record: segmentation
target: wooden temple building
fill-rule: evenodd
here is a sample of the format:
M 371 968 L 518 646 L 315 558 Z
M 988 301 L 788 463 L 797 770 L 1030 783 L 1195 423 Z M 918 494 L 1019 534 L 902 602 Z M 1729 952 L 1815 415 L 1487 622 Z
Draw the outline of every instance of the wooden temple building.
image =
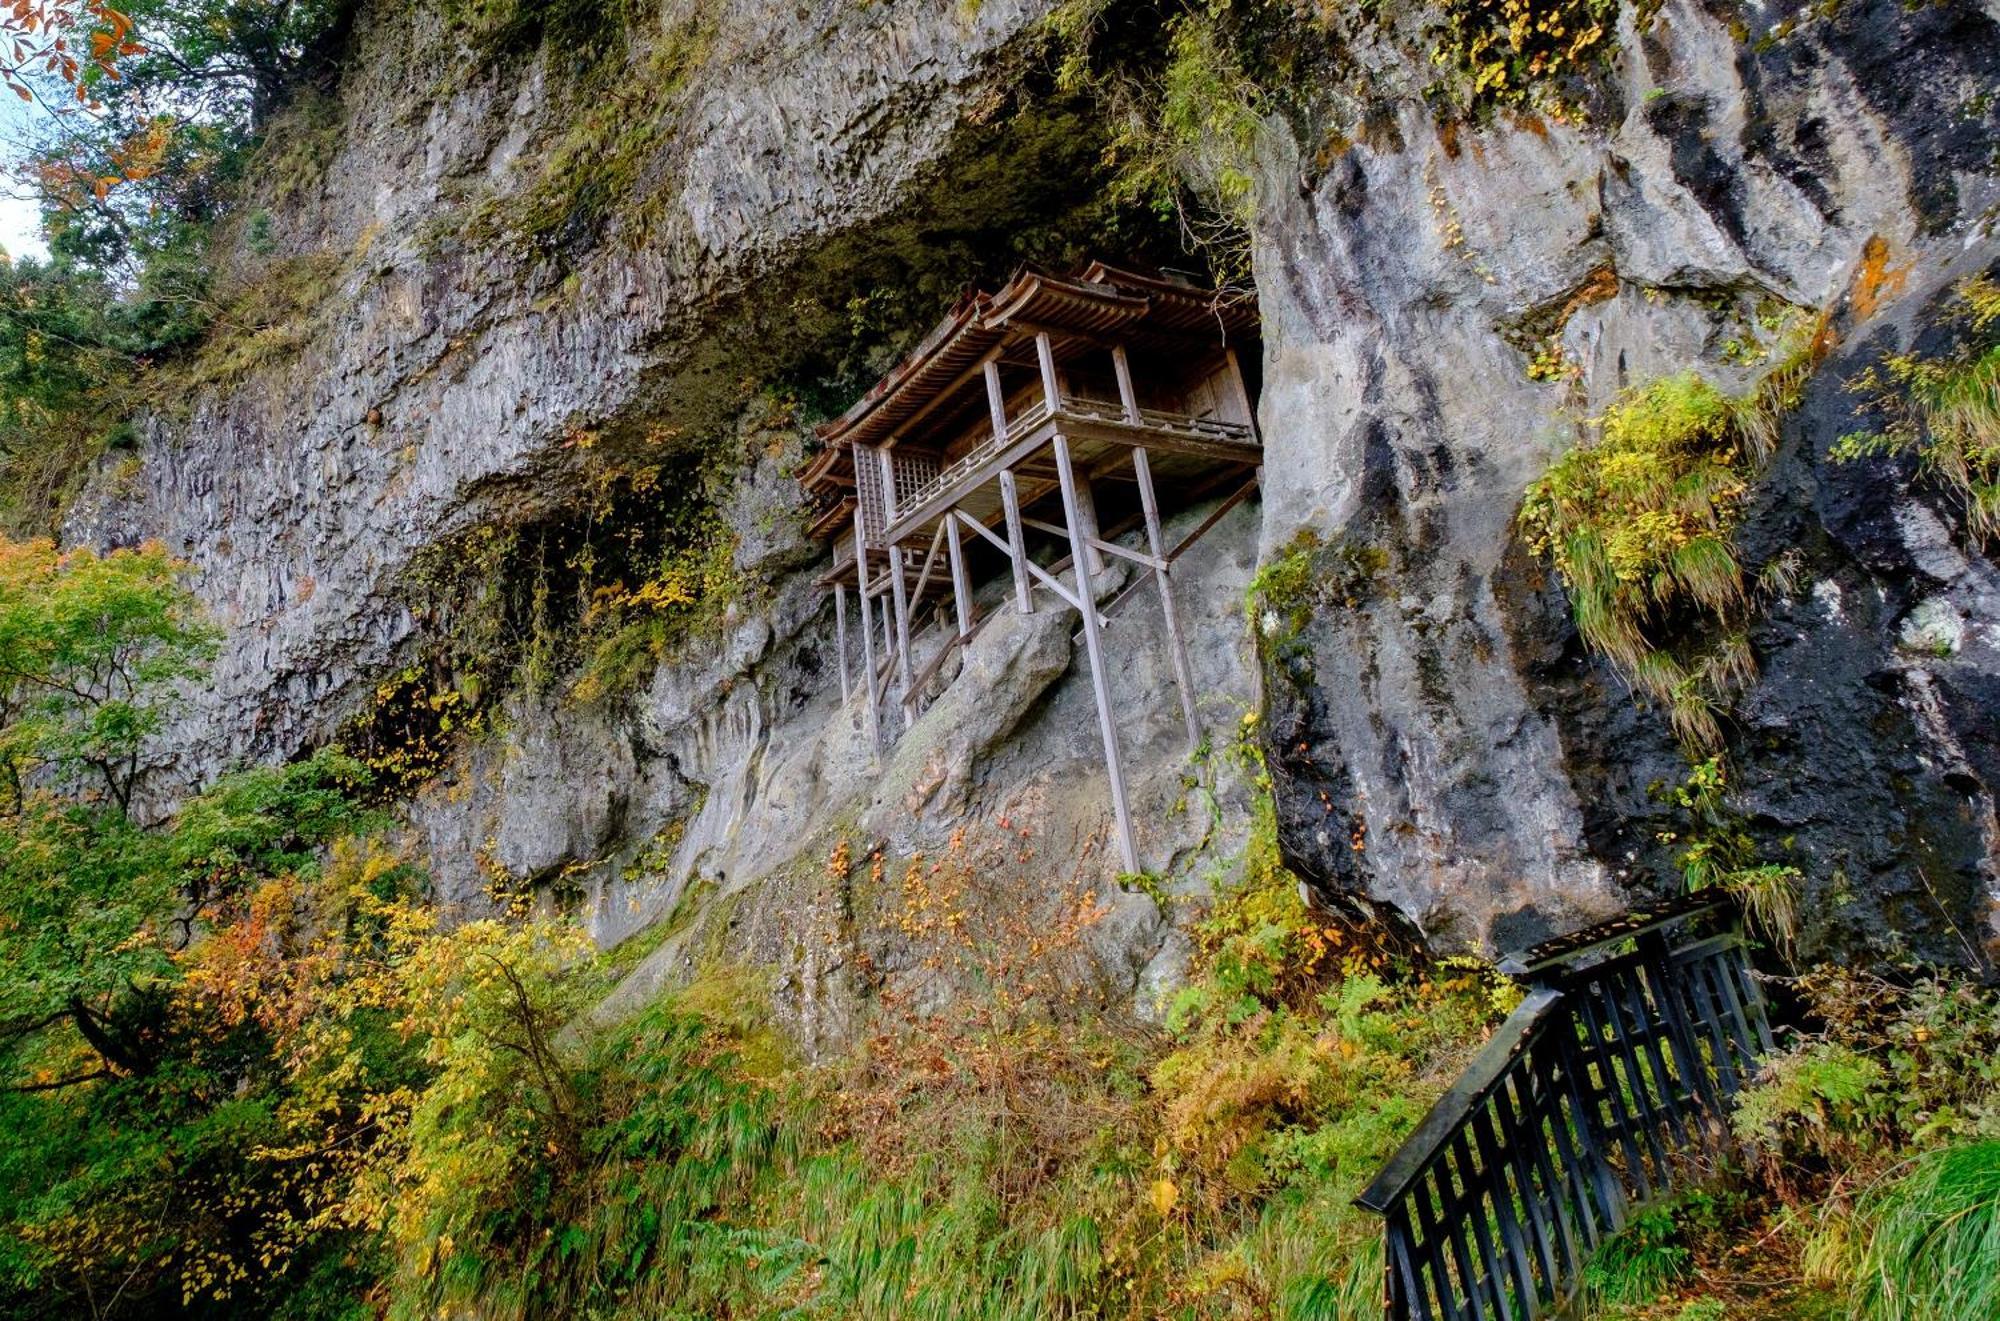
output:
M 813 532 L 833 544 L 832 564 L 821 580 L 834 593 L 843 701 L 852 701 L 848 589 L 859 607 L 859 685 L 875 747 L 919 716 L 948 658 L 980 629 L 972 585 L 995 572 L 1011 575 L 1011 604 L 1025 614 L 1050 598 L 1080 615 L 1124 867 L 1141 870 L 1126 797 L 1104 635 L 1117 602 L 1098 606 L 1092 580 L 1110 556 L 1135 562 L 1156 585 L 1190 746 L 1199 740 L 1193 684 L 1173 592 L 1171 565 L 1183 549 L 1254 488 L 1262 453 L 1241 352 L 1255 334 L 1256 312 L 1187 282 L 1094 264 L 1069 277 L 1027 268 L 996 293 L 971 294 L 897 367 L 843 415 L 817 429 L 823 447 L 801 478 L 819 509 Z M 1178 547 L 1164 545 L 1161 512 L 1219 496 L 1223 503 Z M 1143 527 L 1142 549 L 1113 539 Z

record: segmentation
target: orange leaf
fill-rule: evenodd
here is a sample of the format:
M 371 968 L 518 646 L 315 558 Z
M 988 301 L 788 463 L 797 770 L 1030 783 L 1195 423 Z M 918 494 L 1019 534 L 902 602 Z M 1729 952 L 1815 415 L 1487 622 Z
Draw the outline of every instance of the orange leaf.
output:
M 11 83 L 12 88 L 18 97 L 23 101 L 32 102 L 34 98 L 32 92 L 24 86 L 18 83 Z

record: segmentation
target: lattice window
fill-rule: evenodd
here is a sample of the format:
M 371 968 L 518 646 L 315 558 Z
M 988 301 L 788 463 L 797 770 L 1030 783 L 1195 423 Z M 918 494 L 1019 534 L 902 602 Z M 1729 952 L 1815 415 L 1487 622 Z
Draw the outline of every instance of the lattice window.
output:
M 917 497 L 933 486 L 939 474 L 940 464 L 937 457 L 930 454 L 897 449 L 890 451 L 895 485 L 896 507 L 899 511 L 910 509 L 918 502 Z
M 875 447 L 855 446 L 854 458 L 857 500 L 869 548 L 878 549 L 885 547 L 889 510 L 883 480 L 881 451 Z M 919 498 L 935 488 L 940 471 L 939 458 L 927 453 L 889 450 L 889 465 L 895 488 L 895 508 L 899 511 L 913 506 Z
M 887 521 L 878 451 L 874 447 L 855 446 L 853 460 L 856 482 L 857 503 L 866 544 L 870 548 L 882 548 Z

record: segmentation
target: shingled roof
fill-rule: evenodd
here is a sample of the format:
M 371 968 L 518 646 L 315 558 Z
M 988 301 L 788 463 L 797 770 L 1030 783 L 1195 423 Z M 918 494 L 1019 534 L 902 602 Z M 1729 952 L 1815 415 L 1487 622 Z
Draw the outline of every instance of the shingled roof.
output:
M 845 413 L 817 428 L 817 435 L 832 451 L 854 444 L 877 444 L 942 391 L 961 381 L 990 352 L 1041 328 L 1087 338 L 1113 335 L 1126 343 L 1186 342 L 1200 336 L 1228 338 L 1248 332 L 1257 322 L 1255 307 L 1246 300 L 1223 301 L 1211 290 L 1166 276 L 1134 273 L 1097 261 L 1073 275 L 1063 276 L 1026 266 L 996 293 L 975 292 L 960 301 L 920 344 Z M 826 477 L 827 454 L 807 472 L 807 481 Z

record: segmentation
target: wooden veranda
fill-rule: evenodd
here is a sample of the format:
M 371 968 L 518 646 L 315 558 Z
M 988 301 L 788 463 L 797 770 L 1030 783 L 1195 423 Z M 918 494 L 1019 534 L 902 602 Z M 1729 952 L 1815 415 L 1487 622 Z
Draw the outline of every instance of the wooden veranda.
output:
M 1039 591 L 1078 612 L 1094 693 L 1122 861 L 1128 871 L 1140 870 L 1107 675 L 1103 633 L 1109 622 L 1092 583 L 1110 556 L 1136 563 L 1157 590 L 1188 739 L 1198 742 L 1196 696 L 1172 584 L 1172 561 L 1185 546 L 1165 546 L 1161 502 L 1224 495 L 1224 510 L 1252 489 L 1262 452 L 1239 348 L 1255 330 L 1254 310 L 1184 282 L 1095 264 L 1071 277 L 1027 269 L 996 294 L 967 297 L 901 365 L 846 413 L 818 430 L 824 448 L 803 477 L 821 507 L 814 531 L 833 542 L 833 563 L 821 580 L 834 592 L 843 700 L 851 700 L 847 588 L 855 588 L 862 651 L 860 677 L 871 739 L 881 748 L 886 727 L 913 724 L 943 663 L 979 628 L 972 586 L 974 553 L 990 550 L 1012 579 L 1011 604 L 1024 614 L 1036 610 Z M 919 646 L 925 606 L 940 636 L 926 661 Z M 1109 528 L 1099 521 L 1106 504 L 1137 505 Z M 1059 557 L 1036 557 L 1030 536 L 1052 538 Z M 1143 546 L 1134 549 L 1113 539 L 1142 526 Z M 942 615 L 947 583 L 953 609 Z

